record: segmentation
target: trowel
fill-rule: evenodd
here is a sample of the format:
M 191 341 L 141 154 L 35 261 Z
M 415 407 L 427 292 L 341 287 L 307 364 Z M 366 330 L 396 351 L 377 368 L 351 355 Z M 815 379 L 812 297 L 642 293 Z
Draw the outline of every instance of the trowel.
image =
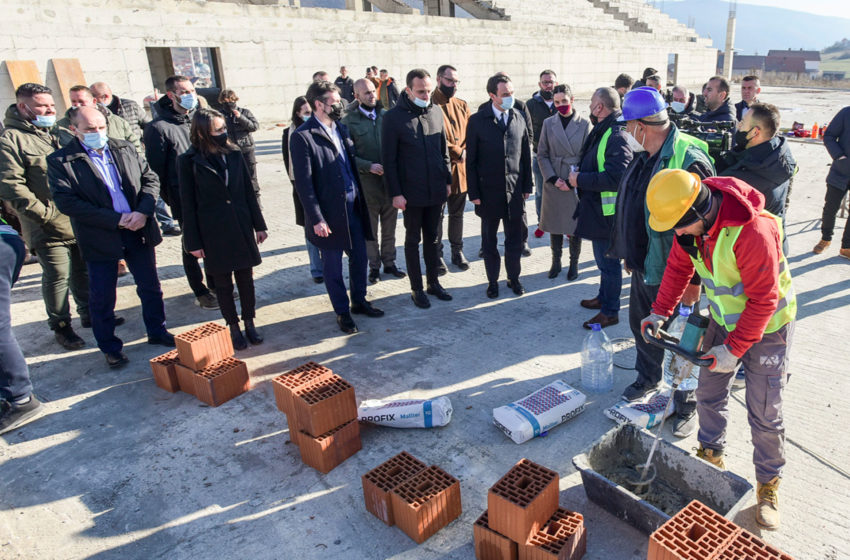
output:
M 704 367 L 710 366 L 713 361 L 698 354 L 709 322 L 708 318 L 698 313 L 689 315 L 682 337 L 678 339 L 660 328 L 657 332 L 657 336 L 650 335 L 649 326 L 643 331 L 644 339 L 650 344 L 671 352 L 672 358 L 669 366 L 672 376 L 672 391 L 664 411 L 651 448 L 646 461 L 642 466 L 637 466 L 636 470 L 641 474 L 638 480 L 632 479 L 627 482 L 633 486 L 635 494 L 644 494 L 648 492 L 649 484 L 655 479 L 656 473 L 652 460 L 659 443 L 666 418 L 671 413 L 670 409 L 674 402 L 673 394 L 681 383 L 685 380 L 692 370 L 692 364 Z

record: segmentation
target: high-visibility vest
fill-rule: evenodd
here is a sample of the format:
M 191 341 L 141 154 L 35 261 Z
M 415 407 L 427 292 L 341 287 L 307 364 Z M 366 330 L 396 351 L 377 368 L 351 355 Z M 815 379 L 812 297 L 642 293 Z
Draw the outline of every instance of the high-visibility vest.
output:
M 708 145 L 705 141 L 685 133 L 679 132 L 678 136 L 674 144 L 674 156 L 669 160 L 668 169 L 682 169 L 685 158 L 688 145 L 693 145 L 700 149 L 708 155 L 709 151 Z M 708 156 L 712 164 L 714 163 L 714 159 Z
M 600 193 L 602 206 L 603 216 L 614 216 L 616 209 L 616 205 L 617 191 L 603 191 Z M 603 173 L 605 164 L 605 152 L 607 148 L 607 144 L 612 131 L 610 127 L 603 135 L 598 146 L 597 153 L 598 172 Z
M 744 292 L 744 288 L 734 252 L 734 245 L 744 226 L 724 227 L 718 234 L 712 257 L 712 271 L 706 266 L 701 253 L 697 250 L 697 258 L 691 257 L 697 272 L 700 276 L 706 292 L 712 317 L 729 332 L 733 331 L 749 299 Z M 775 332 L 795 318 L 797 305 L 787 261 L 783 253 L 779 265 L 779 303 L 765 330 L 765 334 Z M 781 219 L 763 210 L 761 216 L 775 219 L 781 240 L 783 232 Z

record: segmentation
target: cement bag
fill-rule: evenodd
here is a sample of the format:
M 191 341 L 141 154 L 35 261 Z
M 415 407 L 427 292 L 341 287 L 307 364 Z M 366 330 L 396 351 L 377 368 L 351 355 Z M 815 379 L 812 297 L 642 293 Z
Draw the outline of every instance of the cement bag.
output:
M 405 400 L 391 401 L 371 400 L 363 401 L 358 409 L 358 417 L 360 421 L 397 428 L 427 428 L 445 426 L 450 422 L 452 413 L 452 406 L 448 397 L 442 396 L 434 399 L 424 400 Z
M 668 388 L 655 393 L 645 401 L 631 402 L 621 401 L 602 411 L 606 416 L 619 424 L 630 423 L 640 428 L 651 428 L 661 422 L 664 411 L 671 396 L 671 390 Z M 675 407 L 671 407 L 668 416 L 674 411 Z
M 586 396 L 559 379 L 548 385 L 521 399 L 510 404 L 493 409 L 494 424 L 517 444 L 523 443 L 546 432 L 553 427 L 566 421 L 580 413 L 585 407 Z

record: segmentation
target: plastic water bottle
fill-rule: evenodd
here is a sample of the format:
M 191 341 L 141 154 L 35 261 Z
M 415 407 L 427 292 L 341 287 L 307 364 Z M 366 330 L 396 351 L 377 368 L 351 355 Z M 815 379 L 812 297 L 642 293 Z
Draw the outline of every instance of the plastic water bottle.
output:
M 610 391 L 613 386 L 613 350 L 610 340 L 604 332 L 599 324 L 591 324 L 591 332 L 585 337 L 582 348 L 581 382 L 585 391 L 592 393 L 600 393 Z
M 681 339 L 689 317 L 693 311 L 693 307 L 681 305 L 679 309 L 679 314 L 674 320 L 667 332 L 672 336 L 678 339 Z M 694 364 L 689 374 L 681 383 L 677 389 L 687 391 L 695 390 L 697 386 L 699 368 Z M 668 386 L 672 386 L 673 378 L 673 373 L 670 369 L 673 353 L 665 349 L 663 363 L 663 377 L 664 383 Z

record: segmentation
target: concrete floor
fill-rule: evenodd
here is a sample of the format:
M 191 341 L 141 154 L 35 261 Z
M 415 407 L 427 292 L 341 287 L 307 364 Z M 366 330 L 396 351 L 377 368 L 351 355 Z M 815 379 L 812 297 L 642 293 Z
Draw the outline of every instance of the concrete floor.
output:
M 517 446 L 492 425 L 492 408 L 513 401 L 558 378 L 579 386 L 581 323 L 591 316 L 577 302 L 595 295 L 599 278 L 586 243 L 578 281 L 548 280 L 548 238 L 530 239 L 534 255 L 521 261 L 527 294 L 517 299 L 503 285 L 501 298 L 488 301 L 482 260 L 477 258 L 479 222 L 469 207 L 466 217 L 466 255 L 473 264 L 467 273 L 452 269 L 441 281 L 455 299 L 421 311 L 410 303 L 407 280 L 386 279 L 369 288 L 369 298 L 388 313 L 381 319 L 358 318 L 361 333 L 347 337 L 338 331 L 324 287 L 310 281 L 302 229 L 294 225 L 291 190 L 275 148 L 281 129 L 268 129 L 257 135 L 263 146 L 259 169 L 270 236 L 263 248 L 263 264 L 256 269 L 258 320 L 267 342 L 237 355 L 248 362 L 253 390 L 215 409 L 183 393 L 170 394 L 154 386 L 147 361 L 161 350 L 146 344 L 131 276 L 119 280 L 118 311 L 128 322 L 117 330 L 132 361 L 123 371 L 108 370 L 89 331 L 82 331 L 88 347 L 76 352 L 60 351 L 45 324 L 38 266 L 26 266 L 13 294 L 13 328 L 29 362 L 37 394 L 47 402 L 47 416 L 0 439 L 0 558 L 107 558 L 472 559 L 472 524 L 486 506 L 487 489 L 520 458 L 526 457 L 561 473 L 561 505 L 584 514 L 588 533 L 588 559 L 640 559 L 646 556 L 647 538 L 587 500 L 571 458 L 615 424 L 601 414 L 633 379 L 633 372 L 615 369 L 615 390 L 589 398 L 588 410 L 545 436 Z M 778 532 L 762 534 L 753 521 L 754 501 L 747 504 L 734 521 L 799 559 L 849 559 L 850 455 L 845 426 L 850 419 L 847 331 L 850 302 L 850 263 L 837 257 L 839 242 L 819 257 L 809 252 L 817 241 L 828 158 L 823 146 L 795 142 L 791 147 L 802 168 L 795 181 L 787 228 L 799 312 L 792 352 L 791 381 L 785 393 L 788 461 L 781 491 L 783 526 Z M 426 431 L 363 426 L 363 450 L 325 476 L 304 465 L 288 440 L 286 420 L 275 408 L 270 379 L 310 359 L 325 364 L 355 385 L 358 399 L 450 396 L 455 413 L 449 426 Z M 421 546 L 365 511 L 359 476 L 403 449 L 446 470 L 461 480 L 464 514 Z M 205 321 L 223 322 L 218 312 L 196 308 L 182 273 L 179 239 L 169 238 L 157 249 L 170 329 L 176 334 Z M 847 100 L 846 92 L 765 88 L 764 98 L 779 105 L 785 121 L 826 122 Z M 749 431 L 740 390 L 732 398 L 727 465 L 755 484 Z M 627 318 L 628 282 L 626 278 L 620 324 L 607 330 L 610 337 L 629 337 Z M 626 350 L 614 357 L 617 363 L 630 363 L 634 353 Z M 676 443 L 687 450 L 698 445 L 694 435 Z M 404 231 L 400 222 L 397 239 L 400 247 Z

